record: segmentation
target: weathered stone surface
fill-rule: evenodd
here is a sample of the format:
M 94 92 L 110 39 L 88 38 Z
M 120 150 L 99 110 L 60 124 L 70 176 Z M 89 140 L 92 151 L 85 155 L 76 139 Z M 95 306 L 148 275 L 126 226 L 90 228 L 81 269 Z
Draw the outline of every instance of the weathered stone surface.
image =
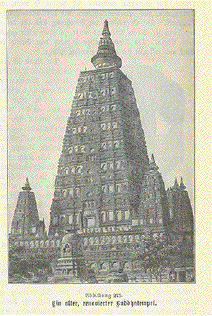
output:
M 183 180 L 181 177 L 181 181 L 180 186 L 178 183 L 176 178 L 173 186 L 167 190 L 167 194 L 168 198 L 170 215 L 171 223 L 171 230 L 179 235 L 184 233 L 189 236 L 193 236 L 194 225 L 193 220 L 193 214 L 188 192 L 185 190 L 186 188 L 183 182 Z
M 19 194 L 16 207 L 15 209 L 11 227 L 11 233 L 14 235 L 34 235 L 36 234 L 38 229 L 41 227 L 41 223 L 39 223 L 39 217 L 38 213 L 36 200 L 35 197 L 34 192 L 31 191 L 31 188 L 29 184 L 28 178 L 27 177 L 26 182 L 24 187 L 22 187 L 22 191 Z
M 118 67 L 109 67 L 80 73 L 72 108 L 68 121 L 63 143 L 62 153 L 59 160 L 58 171 L 55 182 L 55 191 L 51 209 L 51 220 L 49 232 L 52 236 L 56 233 L 63 235 L 66 229 L 70 229 L 74 226 L 81 228 L 110 226 L 128 224 L 132 224 L 132 219 L 138 212 L 143 176 L 149 165 L 144 134 L 131 82 Z

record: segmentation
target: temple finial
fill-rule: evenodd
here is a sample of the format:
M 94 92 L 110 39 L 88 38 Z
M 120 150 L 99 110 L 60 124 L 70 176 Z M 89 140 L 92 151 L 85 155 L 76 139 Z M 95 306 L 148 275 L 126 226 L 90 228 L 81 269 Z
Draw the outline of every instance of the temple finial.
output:
M 183 182 L 183 178 L 181 176 L 180 188 L 183 190 L 187 189 L 186 188 L 186 187 Z
M 153 155 L 152 153 L 151 158 L 151 162 L 154 162 L 155 163 L 154 153 Z
M 178 185 L 177 177 L 175 177 L 175 182 L 173 188 L 175 188 L 175 189 L 179 188 L 179 183 Z
M 108 21 L 106 20 L 105 19 L 101 38 L 100 39 L 97 54 L 91 58 L 91 62 L 93 63 L 94 67 L 98 69 L 102 68 L 115 67 L 121 68 L 122 64 L 121 58 L 117 56 L 114 44 L 110 36 L 111 36 L 108 25 Z
M 153 169 L 158 170 L 159 168 L 156 163 L 155 160 L 153 153 L 151 156 L 150 164 L 150 168 Z
M 111 32 L 110 34 L 107 18 L 104 22 L 104 26 L 103 31 L 102 33 L 103 37 L 110 37 L 111 36 Z
M 28 178 L 27 176 L 26 179 L 25 186 L 21 188 L 24 190 L 31 190 L 31 189 Z

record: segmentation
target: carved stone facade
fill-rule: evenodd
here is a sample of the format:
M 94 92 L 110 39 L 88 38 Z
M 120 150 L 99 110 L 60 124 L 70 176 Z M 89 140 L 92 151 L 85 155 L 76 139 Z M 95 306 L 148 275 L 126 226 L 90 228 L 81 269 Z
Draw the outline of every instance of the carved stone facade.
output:
M 158 171 L 158 167 L 155 162 L 153 154 L 150 163 L 147 169 L 144 174 L 142 181 L 142 187 L 140 197 L 139 214 L 140 220 L 140 224 L 144 225 L 148 227 L 154 228 L 154 230 L 159 231 L 163 228 L 165 228 L 167 233 L 170 226 L 170 216 L 168 202 L 165 188 L 163 180 L 161 175 Z
M 54 196 L 51 208 L 51 221 L 49 231 L 50 235 L 58 234 L 63 235 L 67 229 L 72 229 L 76 227 L 80 229 L 87 228 L 129 225 L 145 225 L 154 224 L 162 229 L 169 224 L 169 217 L 163 181 L 161 177 L 150 163 L 148 158 L 145 139 L 131 81 L 122 72 L 117 65 L 107 66 L 94 63 L 96 70 L 81 72 L 79 78 L 70 116 L 69 116 L 56 178 Z M 110 58 L 116 60 L 116 57 L 110 55 L 111 41 L 107 23 L 104 24 L 103 37 L 105 41 L 104 50 L 106 57 L 108 50 L 107 63 Z M 148 195 L 142 190 L 150 191 L 152 175 L 154 178 L 153 182 L 158 184 L 153 189 L 155 195 L 157 189 L 157 203 L 155 199 L 149 210 Z M 102 39 L 100 45 L 98 52 L 102 46 Z M 140 215 L 143 213 L 144 218 Z
M 51 209 L 51 219 L 49 231 L 49 235 L 64 235 L 66 231 L 75 231 L 82 249 L 83 257 L 86 266 L 94 270 L 97 278 L 104 280 L 109 272 L 115 267 L 126 272 L 133 277 L 141 267 L 135 255 L 143 249 L 145 238 L 149 234 L 160 240 L 173 237 L 172 231 L 178 221 L 188 222 L 191 218 L 187 215 L 187 209 L 174 202 L 179 196 L 175 198 L 176 190 L 170 189 L 167 194 L 162 177 L 159 172 L 153 154 L 150 162 L 148 158 L 146 144 L 134 93 L 131 82 L 120 69 L 121 65 L 120 59 L 116 54 L 114 46 L 111 39 L 107 21 L 105 21 L 104 27 L 97 54 L 91 60 L 96 68 L 96 70 L 81 72 L 79 78 L 64 138 L 62 152 L 59 162 L 55 185 L 55 191 Z M 64 260 L 62 255 L 59 270 L 61 273 Z M 180 194 L 180 198 L 185 200 L 186 192 Z M 181 211 L 179 215 L 177 210 L 180 206 Z M 185 189 L 181 187 L 181 192 Z
M 193 244 L 194 226 L 194 222 L 193 213 L 188 193 L 181 177 L 181 182 L 179 186 L 177 179 L 172 187 L 167 190 L 168 204 L 169 202 L 170 220 L 171 224 L 170 226 L 172 234 L 175 238 L 179 238 L 180 236 L 185 240 L 189 241 Z
M 119 69 L 99 70 L 81 73 L 70 117 L 69 117 L 63 144 L 63 148 L 59 163 L 55 184 L 55 193 L 51 209 L 51 215 L 50 234 L 61 233 L 66 229 L 75 225 L 79 228 L 121 225 L 131 223 L 134 213 L 138 211 L 141 188 L 141 179 L 148 165 L 148 160 L 143 130 L 140 123 L 139 113 L 135 101 L 134 94 L 130 91 L 130 101 L 126 99 L 131 83 Z

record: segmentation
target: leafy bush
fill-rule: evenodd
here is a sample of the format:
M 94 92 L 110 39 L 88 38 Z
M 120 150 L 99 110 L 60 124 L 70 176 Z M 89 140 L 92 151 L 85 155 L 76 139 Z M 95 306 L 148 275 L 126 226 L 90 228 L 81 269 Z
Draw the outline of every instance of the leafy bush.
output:
M 18 247 L 16 248 L 10 249 L 9 254 L 9 277 L 11 278 L 15 276 L 19 276 L 21 278 L 23 277 L 28 278 L 32 278 L 32 276 L 39 276 L 39 277 L 50 274 L 52 271 L 51 272 L 51 267 L 48 259 L 41 255 L 27 253 L 25 249 L 22 247 Z

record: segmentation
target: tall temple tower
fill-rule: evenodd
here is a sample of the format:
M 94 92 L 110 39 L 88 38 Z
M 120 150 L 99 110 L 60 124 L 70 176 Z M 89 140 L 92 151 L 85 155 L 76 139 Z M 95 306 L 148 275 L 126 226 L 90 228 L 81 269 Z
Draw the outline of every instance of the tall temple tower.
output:
M 192 242 L 193 238 L 193 228 L 194 224 L 193 219 L 193 214 L 191 205 L 188 193 L 186 190 L 186 186 L 184 185 L 182 177 L 181 178 L 180 186 L 178 183 L 176 178 L 173 186 L 167 190 L 167 193 L 170 211 L 171 228 L 173 233 L 176 235 L 185 237 L 185 239 L 190 239 Z
M 10 245 L 22 245 L 33 251 L 49 256 L 49 260 L 58 260 L 53 279 L 57 282 L 111 282 L 111 278 L 117 283 L 117 276 L 120 282 L 146 282 L 144 269 L 140 255 L 146 252 L 147 242 L 154 239 L 161 242 L 163 247 L 167 237 L 172 244 L 181 241 L 184 246 L 181 263 L 176 253 L 177 264 L 182 265 L 184 274 L 193 269 L 193 215 L 189 198 L 182 178 L 179 186 L 176 180 L 174 186 L 166 191 L 165 186 L 154 156 L 148 157 L 144 133 L 141 124 L 140 116 L 131 82 L 121 70 L 122 60 L 117 56 L 106 19 L 100 40 L 97 53 L 90 59 L 96 69 L 81 72 L 78 81 L 70 115 L 68 119 L 56 176 L 54 195 L 51 207 L 49 232 L 46 236 L 44 221 L 39 221 L 39 217 L 34 193 L 31 190 L 28 179 L 19 195 L 12 222 L 12 232 L 10 236 Z M 149 274 L 148 280 L 152 283 L 152 278 Z M 58 252 L 61 247 L 61 258 Z M 167 280 L 167 276 L 162 276 Z
M 35 234 L 39 223 L 39 217 L 38 212 L 37 205 L 34 192 L 31 191 L 31 188 L 29 183 L 28 178 L 26 178 L 26 182 L 22 190 L 19 194 L 16 207 L 15 209 L 11 227 L 11 234 L 14 235 L 19 235 L 23 236 Z
M 81 72 L 78 81 L 70 115 L 68 120 L 56 178 L 54 196 L 51 207 L 49 235 L 64 235 L 66 230 L 96 227 L 103 227 L 125 225 L 135 225 L 159 226 L 162 231 L 169 221 L 168 207 L 163 180 L 154 161 L 149 162 L 144 134 L 131 81 L 127 77 L 120 69 L 122 64 L 121 58 L 117 56 L 108 26 L 106 19 L 100 40 L 97 53 L 91 60 L 96 69 Z M 147 188 L 152 188 L 155 197 L 148 202 L 149 196 L 144 196 Z

